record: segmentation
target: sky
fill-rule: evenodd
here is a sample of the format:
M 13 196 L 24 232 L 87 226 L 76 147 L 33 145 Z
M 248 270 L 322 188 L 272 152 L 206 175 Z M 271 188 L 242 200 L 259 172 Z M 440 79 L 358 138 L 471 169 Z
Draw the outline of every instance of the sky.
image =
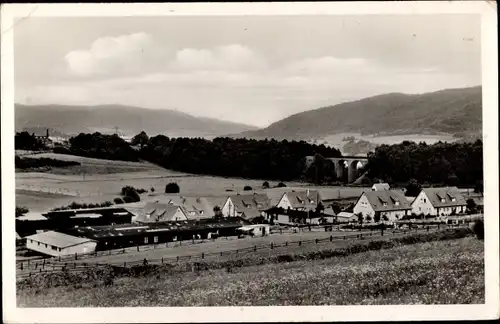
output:
M 481 70 L 480 17 L 473 15 L 441 15 L 306 16 L 142 17 L 78 18 L 31 17 L 20 22 L 14 29 L 15 97 L 16 103 L 82 105 L 121 104 L 148 108 L 177 110 L 197 116 L 208 117 L 263 127 L 295 113 L 385 93 L 421 93 L 449 88 L 481 85 Z

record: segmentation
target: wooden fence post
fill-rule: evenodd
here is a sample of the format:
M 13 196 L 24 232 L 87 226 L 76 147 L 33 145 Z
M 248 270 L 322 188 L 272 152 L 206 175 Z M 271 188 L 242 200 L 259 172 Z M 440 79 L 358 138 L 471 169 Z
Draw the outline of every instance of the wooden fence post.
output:
M 271 242 L 271 249 L 273 249 L 274 245 L 273 246 L 273 242 Z
M 204 253 L 202 253 L 201 258 L 204 259 Z
M 178 255 L 176 259 L 178 263 L 179 260 L 179 256 Z
M 124 267 L 126 267 L 126 262 L 124 262 Z
M 319 241 L 316 237 L 315 242 L 315 244 L 318 244 Z
M 330 236 L 330 242 L 334 241 L 333 240 L 333 236 Z
M 20 266 L 20 270 L 23 270 L 23 264 L 21 261 Z
M 75 251 L 75 260 L 77 260 L 78 259 L 77 254 Z
M 302 242 L 300 241 L 299 240 L 298 245 L 301 246 Z

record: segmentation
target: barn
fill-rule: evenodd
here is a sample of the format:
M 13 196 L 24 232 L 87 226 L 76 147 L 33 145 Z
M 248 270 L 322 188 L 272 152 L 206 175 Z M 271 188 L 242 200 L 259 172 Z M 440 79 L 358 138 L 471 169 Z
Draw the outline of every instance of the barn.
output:
M 91 239 L 73 236 L 53 231 L 49 231 L 36 234 L 26 237 L 26 245 L 27 249 L 43 254 L 53 256 L 60 256 L 78 254 L 83 254 L 92 252 L 96 249 L 97 242 Z

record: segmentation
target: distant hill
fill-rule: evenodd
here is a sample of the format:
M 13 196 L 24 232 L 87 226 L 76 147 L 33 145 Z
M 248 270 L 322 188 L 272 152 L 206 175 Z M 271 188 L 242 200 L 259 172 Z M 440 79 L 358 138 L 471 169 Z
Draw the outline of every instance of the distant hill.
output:
M 473 137 L 481 134 L 482 126 L 482 87 L 443 90 L 435 92 L 415 95 L 396 93 L 386 94 L 317 109 L 296 114 L 274 123 L 263 129 L 230 135 L 236 137 L 290 139 L 305 139 L 318 138 L 333 134 L 346 133 L 376 134 L 383 135 L 420 134 L 436 134 L 441 133 L 452 134 L 458 137 Z
M 163 134 L 170 137 L 209 137 L 232 133 L 238 133 L 256 129 L 256 127 L 208 118 L 200 118 L 184 113 L 171 110 L 148 109 L 136 107 L 117 105 L 87 106 L 43 105 L 27 105 L 15 104 L 15 124 L 17 132 L 26 129 L 39 129 L 48 128 L 52 131 L 71 135 L 83 132 L 87 133 L 98 131 L 102 133 L 115 133 L 115 126 L 123 136 L 133 136 L 143 130 L 150 135 Z

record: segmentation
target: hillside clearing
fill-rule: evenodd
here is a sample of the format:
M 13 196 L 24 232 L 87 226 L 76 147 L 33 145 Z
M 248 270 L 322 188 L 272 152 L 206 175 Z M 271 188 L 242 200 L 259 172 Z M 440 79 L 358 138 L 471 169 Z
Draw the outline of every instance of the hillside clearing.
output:
M 19 307 L 76 307 L 185 306 L 253 306 L 278 305 L 340 305 L 373 304 L 461 304 L 484 303 L 484 243 L 472 237 L 457 240 L 423 243 L 315 261 L 305 261 L 244 267 L 230 274 L 222 270 L 211 270 L 198 273 L 187 273 L 139 278 L 118 278 L 112 287 L 99 286 L 84 288 L 63 287 L 51 288 L 37 294 L 30 290 L 19 290 L 17 299 Z

